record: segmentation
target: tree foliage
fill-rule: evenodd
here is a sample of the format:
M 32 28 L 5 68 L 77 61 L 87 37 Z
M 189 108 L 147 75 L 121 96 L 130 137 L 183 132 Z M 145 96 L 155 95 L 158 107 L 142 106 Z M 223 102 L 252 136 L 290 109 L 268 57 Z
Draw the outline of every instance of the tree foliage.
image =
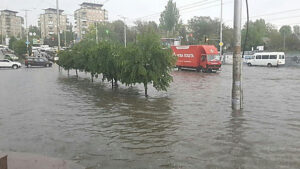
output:
M 13 49 L 17 55 L 21 56 L 22 55 L 23 55 L 27 53 L 27 48 L 26 44 L 24 40 L 17 40 L 19 41 L 15 41 L 13 44 Z
M 151 30 L 140 34 L 138 37 L 137 43 L 131 43 L 126 49 L 119 43 L 114 43 L 110 41 L 101 41 L 98 45 L 93 41 L 84 40 L 75 45 L 72 49 L 65 51 L 59 52 L 59 60 L 58 64 L 66 70 L 74 69 L 92 73 L 91 74 L 92 80 L 97 74 L 102 74 L 103 80 L 112 81 L 112 87 L 117 86 L 118 81 L 126 85 L 143 84 L 145 88 L 145 95 L 147 96 L 148 85 L 151 84 L 158 90 L 166 90 L 172 80 L 172 76 L 170 75 L 170 71 L 175 64 L 175 56 L 173 56 L 170 50 L 162 49 L 160 42 L 159 35 Z
M 171 0 L 169 0 L 165 8 L 165 10 L 161 13 L 160 20 L 160 27 L 165 31 L 169 32 L 174 33 L 176 27 L 177 27 L 179 20 L 180 17 L 178 8 L 176 7 L 176 3 Z

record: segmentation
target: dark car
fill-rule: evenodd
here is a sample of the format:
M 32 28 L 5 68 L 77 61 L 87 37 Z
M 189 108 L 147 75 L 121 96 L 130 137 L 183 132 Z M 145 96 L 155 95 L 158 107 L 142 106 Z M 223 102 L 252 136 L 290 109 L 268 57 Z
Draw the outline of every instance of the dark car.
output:
M 40 58 L 30 57 L 26 59 L 25 62 L 25 66 L 29 67 L 34 66 L 50 67 L 52 66 L 52 63 L 45 58 Z

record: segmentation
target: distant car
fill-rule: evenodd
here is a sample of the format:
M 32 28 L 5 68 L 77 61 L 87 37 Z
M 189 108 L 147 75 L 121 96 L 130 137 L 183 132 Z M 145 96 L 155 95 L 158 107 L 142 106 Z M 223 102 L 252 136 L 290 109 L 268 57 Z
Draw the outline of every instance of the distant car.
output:
M 5 57 L 3 58 L 13 61 L 20 59 L 15 55 L 13 54 L 5 54 Z
M 0 60 L 0 67 L 3 68 L 11 68 L 16 69 L 21 68 L 21 63 L 12 61 L 7 59 L 4 59 Z
M 30 57 L 26 59 L 25 62 L 25 66 L 29 67 L 34 66 L 50 67 L 52 66 L 52 64 L 48 59 L 44 58 L 43 58 Z

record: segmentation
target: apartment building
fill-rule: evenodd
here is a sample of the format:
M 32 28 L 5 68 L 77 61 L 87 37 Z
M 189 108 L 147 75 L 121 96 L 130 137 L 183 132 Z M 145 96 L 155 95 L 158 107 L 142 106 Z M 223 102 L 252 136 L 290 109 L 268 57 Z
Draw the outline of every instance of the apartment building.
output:
M 40 15 L 39 22 L 39 24 L 41 32 L 41 37 L 44 38 L 49 38 L 58 34 L 57 29 L 57 10 L 53 8 L 47 8 L 49 9 L 45 9 L 45 13 Z M 68 20 L 67 16 L 63 14 L 63 10 L 60 10 L 59 13 L 59 29 L 62 34 L 65 31 L 67 31 Z
M 99 23 L 107 20 L 107 13 L 105 9 L 102 9 L 103 5 L 101 4 L 93 3 L 89 3 L 85 2 L 80 5 L 80 9 L 76 10 L 74 15 L 75 19 L 75 32 L 77 36 L 77 40 L 81 40 L 87 32 L 89 27 L 92 25 L 96 24 L 94 23 Z
M 24 24 L 24 20 L 22 17 L 18 16 L 17 15 L 18 12 L 9 10 L 3 10 L 1 11 L 0 20 L 0 34 L 2 39 L 8 38 L 13 36 L 17 38 L 21 38 L 22 36 L 23 31 L 22 24 Z

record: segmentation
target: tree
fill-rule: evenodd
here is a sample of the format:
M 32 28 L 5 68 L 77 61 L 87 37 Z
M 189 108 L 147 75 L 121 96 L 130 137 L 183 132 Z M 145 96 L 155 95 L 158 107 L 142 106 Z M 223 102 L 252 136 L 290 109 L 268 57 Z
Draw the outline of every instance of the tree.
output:
M 300 34 L 300 26 L 299 25 L 295 25 L 293 28 L 294 35 L 295 34 L 299 36 Z
M 279 31 L 280 32 L 282 36 L 290 36 L 292 34 L 292 30 L 291 26 L 287 25 L 285 25 L 281 27 Z
M 16 54 L 20 56 L 27 53 L 27 48 L 26 44 L 24 40 L 17 40 L 19 41 L 15 41 L 13 44 L 13 47 L 12 47 Z
M 248 36 L 246 48 L 245 50 L 250 50 L 253 48 L 251 47 L 261 46 L 265 46 L 266 42 L 263 40 L 267 38 L 268 33 L 269 25 L 266 24 L 265 20 L 261 19 L 259 19 L 254 22 L 252 21 L 249 22 L 248 32 Z M 242 31 L 242 43 L 246 42 L 245 41 L 246 29 L 246 25 L 245 23 L 244 28 Z M 242 45 L 243 47 L 243 44 Z
M 18 40 L 14 37 L 11 37 L 9 41 L 9 47 L 8 45 L 9 49 L 13 50 L 13 44 Z
M 219 29 L 216 25 L 220 24 L 219 23 L 218 20 L 214 20 L 209 17 L 204 17 L 200 16 L 202 17 L 195 17 L 188 21 L 188 26 L 191 31 L 192 37 L 195 41 L 194 43 L 198 44 L 199 43 L 204 43 L 204 37 L 206 36 L 210 38 L 212 38 L 218 36 L 218 29 Z
M 125 59 L 123 63 L 124 67 L 122 74 L 122 82 L 128 85 L 130 84 L 141 83 L 144 85 L 145 92 L 145 96 L 148 97 L 148 84 L 152 83 L 154 87 L 158 90 L 166 90 L 172 80 L 172 76 L 169 74 L 175 63 L 176 57 L 172 55 L 172 51 L 163 49 L 162 48 L 158 34 L 152 31 L 143 33 L 138 36 L 137 44 L 131 45 L 122 52 Z
M 160 20 L 160 27 L 167 32 L 167 37 L 168 35 L 168 33 L 171 32 L 173 34 L 177 25 L 178 25 L 179 19 L 180 17 L 178 8 L 176 7 L 176 3 L 174 2 L 173 4 L 173 0 L 169 0 L 166 6 L 164 11 L 161 13 Z

